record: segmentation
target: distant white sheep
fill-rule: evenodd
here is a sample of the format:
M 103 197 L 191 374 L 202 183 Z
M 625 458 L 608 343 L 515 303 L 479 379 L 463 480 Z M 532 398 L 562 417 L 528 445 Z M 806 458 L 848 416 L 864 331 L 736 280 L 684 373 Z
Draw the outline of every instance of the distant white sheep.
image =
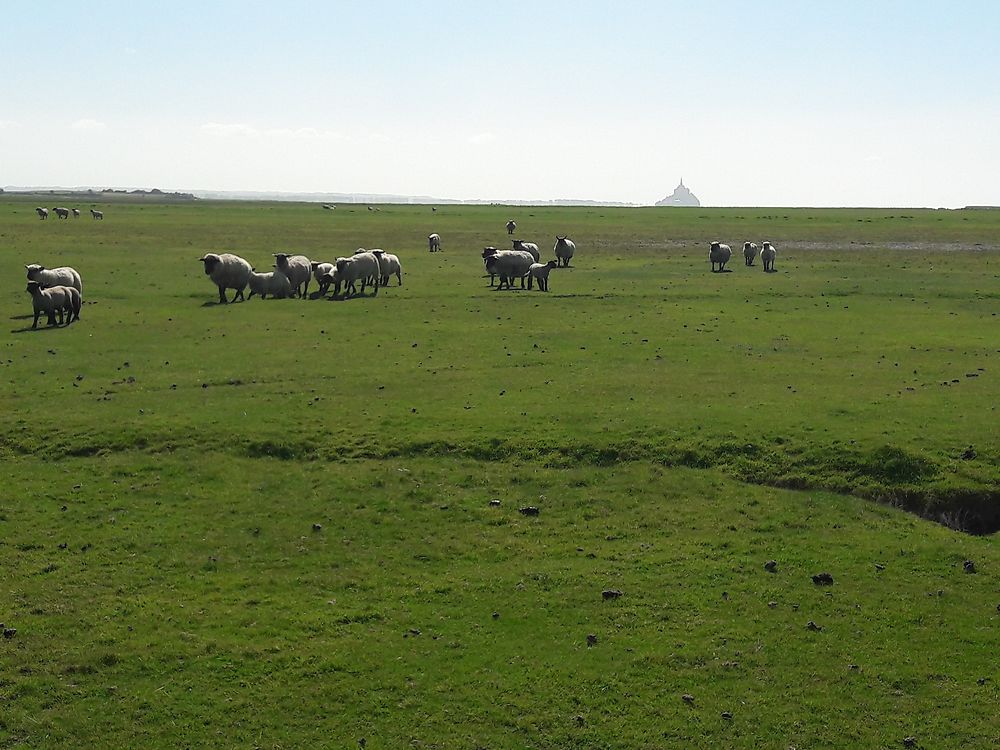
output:
M 82 295 L 82 280 L 80 275 L 73 267 L 60 267 L 48 269 L 39 264 L 25 265 L 27 279 L 38 283 L 44 287 L 52 287 L 61 285 L 73 287 Z
M 558 267 L 560 261 L 556 260 L 551 260 L 544 264 L 538 263 L 533 263 L 528 270 L 528 290 L 532 289 L 533 278 L 538 281 L 538 287 L 540 291 L 549 292 L 548 282 L 549 274 L 552 269 Z
M 569 267 L 569 264 L 575 253 L 576 249 L 575 243 L 566 236 L 557 236 L 553 251 L 560 265 L 564 267 Z
M 516 224 L 513 220 L 509 220 L 506 224 L 507 234 L 512 236 L 516 228 Z
M 428 236 L 428 240 L 429 252 L 437 252 L 441 251 L 441 237 L 437 233 L 433 233 Z
M 285 298 L 291 296 L 291 286 L 289 280 L 285 274 L 277 270 L 266 273 L 258 273 L 252 269 L 248 279 L 249 292 L 248 299 L 253 297 L 255 293 L 260 295 L 261 299 L 266 299 L 268 293 L 274 298 Z
M 381 275 L 380 286 L 388 286 L 390 275 L 396 275 L 399 286 L 402 286 L 401 271 L 401 264 L 397 255 L 390 253 L 386 253 L 380 249 L 372 249 L 372 254 L 376 255 L 378 260 L 381 271 Z
M 56 325 L 56 312 L 59 317 L 59 324 L 63 324 L 65 312 L 69 314 L 64 324 L 69 325 L 74 319 L 79 320 L 82 303 L 82 299 L 79 290 L 70 286 L 57 285 L 50 288 L 46 288 L 36 281 L 29 281 L 25 289 L 32 297 L 34 316 L 32 328 L 36 330 L 39 316 L 44 312 L 47 316 L 47 326 Z
M 743 252 L 746 266 L 753 266 L 758 251 L 758 247 L 756 243 L 748 242 L 744 242 Z
M 35 210 L 39 217 L 39 218 L 43 220 L 48 218 L 49 212 L 47 208 L 37 207 L 36 206 Z
M 761 253 L 760 253 L 765 272 L 775 272 L 774 263 L 776 256 L 776 249 L 772 246 L 770 242 L 764 241 L 762 244 Z
M 80 212 L 78 208 L 73 208 L 72 211 L 74 218 L 79 218 L 80 216 Z
M 293 295 L 305 298 L 308 292 L 309 283 L 312 277 L 312 269 L 311 262 L 305 255 L 290 255 L 283 253 L 275 253 L 275 268 L 287 276 L 291 286 Z
M 104 216 L 102 211 L 94 210 L 96 209 L 90 209 L 90 212 L 94 220 L 103 220 Z
M 731 259 L 732 252 L 730 247 L 717 241 L 711 242 L 710 253 L 710 260 L 712 264 L 712 272 L 716 272 L 716 265 L 718 265 L 718 272 L 722 272 L 726 263 Z
M 70 213 L 69 209 L 62 207 L 54 207 L 53 210 L 60 219 L 67 219 Z
M 225 295 L 225 289 L 236 289 L 232 302 L 244 298 L 244 290 L 248 285 L 250 275 L 253 271 L 251 264 L 244 259 L 234 254 L 226 253 L 221 254 L 209 253 L 199 259 L 204 265 L 204 271 L 218 287 L 219 293 L 219 303 L 225 305 L 228 301 Z

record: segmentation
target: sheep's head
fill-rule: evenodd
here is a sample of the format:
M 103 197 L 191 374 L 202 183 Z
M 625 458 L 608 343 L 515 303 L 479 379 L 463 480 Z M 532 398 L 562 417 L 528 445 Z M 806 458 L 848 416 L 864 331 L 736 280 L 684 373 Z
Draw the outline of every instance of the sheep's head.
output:
M 282 253 L 275 253 L 273 255 L 275 259 L 275 268 L 287 268 L 288 264 L 288 254 Z
M 44 270 L 44 266 L 37 264 L 31 264 L 25 266 L 27 272 L 26 276 L 29 280 L 33 280 L 37 275 L 39 273 Z
M 40 290 L 44 288 L 43 285 L 36 281 L 29 281 L 26 287 L 26 292 L 32 295 L 37 294 Z
M 199 260 L 204 263 L 204 273 L 209 276 L 221 262 L 219 255 L 212 253 L 208 253 Z
M 557 242 L 561 243 L 565 242 L 568 238 L 568 236 L 558 236 L 557 234 L 556 238 Z

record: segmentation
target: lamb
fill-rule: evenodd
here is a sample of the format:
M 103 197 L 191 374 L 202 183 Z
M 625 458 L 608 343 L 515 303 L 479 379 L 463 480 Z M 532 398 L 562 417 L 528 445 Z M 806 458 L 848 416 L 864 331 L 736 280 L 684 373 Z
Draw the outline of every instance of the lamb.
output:
M 512 240 L 512 250 L 517 251 L 528 252 L 533 258 L 535 263 L 540 261 L 540 251 L 536 243 L 529 242 L 525 242 L 522 240 Z
M 566 236 L 560 236 L 556 235 L 556 243 L 553 249 L 557 259 L 563 267 L 569 267 L 569 263 L 575 253 L 576 248 L 575 243 Z
M 506 224 L 507 234 L 512 235 L 516 228 L 516 224 L 513 220 L 509 220 Z
M 39 217 L 39 218 L 43 220 L 48 218 L 49 212 L 47 208 L 37 207 L 36 206 L 35 210 Z
M 234 254 L 226 253 L 220 254 L 208 253 L 199 260 L 204 263 L 204 271 L 218 287 L 219 293 L 219 303 L 225 305 L 228 301 L 225 295 L 225 289 L 236 289 L 232 302 L 244 298 L 244 290 L 248 284 L 253 269 L 250 263 L 244 259 Z
M 401 264 L 398 257 L 395 254 L 387 253 L 380 249 L 374 249 L 370 252 L 377 256 L 381 270 L 380 286 L 388 286 L 389 277 L 395 273 L 399 286 L 402 286 L 401 273 Z
M 310 260 L 304 255 L 290 255 L 283 253 L 275 253 L 275 268 L 288 277 L 294 295 L 304 298 L 308 292 L 309 283 L 312 276 L 312 268 Z
M 753 266 L 757 254 L 758 248 L 757 243 L 748 242 L 744 242 L 743 252 L 746 266 Z
M 550 271 L 559 266 L 559 260 L 551 260 L 544 264 L 538 263 L 532 263 L 528 270 L 528 289 L 531 290 L 533 279 L 537 279 L 538 283 L 538 287 L 540 291 L 549 292 L 548 279 Z
M 104 216 L 102 211 L 94 210 L 96 209 L 90 209 L 90 212 L 94 220 L 103 220 Z
M 764 272 L 775 272 L 774 263 L 776 255 L 776 250 L 769 242 L 763 240 L 760 255 L 764 268 Z
M 495 271 L 490 271 L 491 259 L 497 255 L 498 251 L 496 247 L 489 246 L 484 248 L 482 252 L 482 256 L 487 273 L 490 277 L 490 286 L 493 287 L 495 283 L 496 275 Z
M 715 264 L 718 264 L 718 272 L 722 272 L 726 263 L 730 260 L 732 253 L 730 247 L 717 241 L 712 241 L 710 249 L 710 260 L 712 264 L 712 272 L 716 272 Z
M 441 251 L 441 237 L 437 233 L 433 233 L 428 236 L 428 240 L 429 252 L 437 252 Z
M 80 212 L 78 208 L 73 208 L 72 211 L 74 218 L 79 218 L 80 216 Z
M 69 209 L 62 207 L 54 207 L 53 210 L 60 219 L 67 219 L 70 213 Z
M 356 294 L 357 290 L 355 285 L 355 281 L 361 281 L 361 294 L 364 294 L 366 286 L 370 283 L 370 279 L 374 278 L 374 289 L 373 296 L 377 294 L 382 275 L 378 257 L 372 253 L 367 251 L 355 255 L 349 258 L 337 258 L 335 272 L 324 276 L 322 281 L 328 284 L 334 284 L 335 296 L 339 295 L 342 282 L 346 285 L 344 293 Z
M 251 269 L 248 284 L 250 291 L 247 299 L 252 298 L 255 293 L 260 295 L 261 299 L 266 299 L 268 293 L 274 298 L 285 298 L 291 296 L 291 286 L 288 278 L 280 271 L 274 271 L 266 273 L 257 273 L 255 269 Z
M 487 273 L 499 275 L 500 279 L 497 290 L 503 289 L 505 283 L 508 289 L 512 289 L 512 280 L 520 277 L 523 289 L 524 277 L 535 260 L 528 251 L 509 250 L 499 252 L 487 260 Z
M 82 282 L 80 274 L 73 267 L 59 267 L 52 269 L 47 269 L 43 266 L 38 264 L 25 265 L 27 272 L 27 280 L 39 283 L 42 287 L 67 286 L 75 288 L 82 295 Z
M 31 295 L 33 303 L 34 317 L 32 328 L 37 329 L 38 318 L 43 311 L 47 314 L 47 326 L 56 325 L 56 312 L 59 316 L 59 324 L 63 323 L 65 311 L 69 315 L 64 324 L 69 325 L 74 319 L 79 320 L 82 303 L 80 292 L 74 287 L 59 285 L 48 288 L 44 288 L 39 282 L 29 281 L 25 290 Z
M 325 296 L 328 290 L 329 284 L 324 284 L 322 281 L 323 276 L 332 273 L 335 268 L 335 264 L 328 262 L 316 262 L 314 261 L 310 263 L 312 271 L 313 277 L 319 286 L 319 296 Z

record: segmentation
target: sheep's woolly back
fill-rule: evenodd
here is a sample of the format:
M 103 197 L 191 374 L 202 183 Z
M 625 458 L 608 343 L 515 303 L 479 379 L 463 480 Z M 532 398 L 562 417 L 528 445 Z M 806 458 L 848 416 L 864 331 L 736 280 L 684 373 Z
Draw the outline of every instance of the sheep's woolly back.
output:
M 82 295 L 82 280 L 79 273 L 73 267 L 59 267 L 51 269 L 46 269 L 38 264 L 25 265 L 28 280 L 37 282 L 45 287 L 68 286 L 75 288 Z

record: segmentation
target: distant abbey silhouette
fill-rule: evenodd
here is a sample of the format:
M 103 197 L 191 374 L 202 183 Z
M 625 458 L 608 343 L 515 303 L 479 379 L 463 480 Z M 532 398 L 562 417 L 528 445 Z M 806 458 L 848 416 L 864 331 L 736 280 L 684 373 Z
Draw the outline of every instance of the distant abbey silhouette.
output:
M 692 206 L 696 207 L 701 205 L 699 199 L 684 185 L 682 177 L 679 184 L 672 194 L 659 201 L 654 204 L 656 206 Z

